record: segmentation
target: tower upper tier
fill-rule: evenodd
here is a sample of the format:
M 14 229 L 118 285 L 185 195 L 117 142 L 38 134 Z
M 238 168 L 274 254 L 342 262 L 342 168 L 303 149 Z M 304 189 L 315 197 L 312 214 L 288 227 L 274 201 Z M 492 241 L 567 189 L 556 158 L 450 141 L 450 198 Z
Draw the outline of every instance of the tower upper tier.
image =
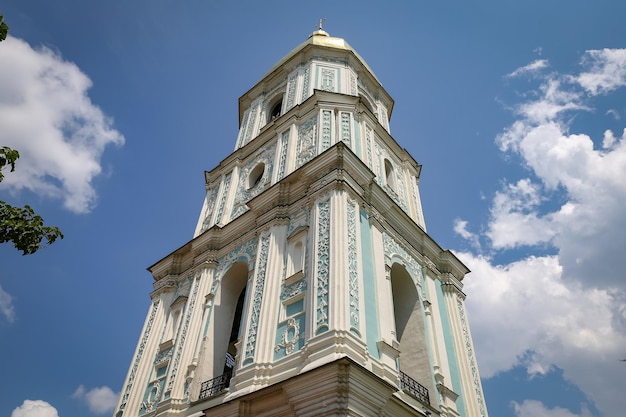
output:
M 385 129 L 389 132 L 389 122 L 394 102 L 367 64 L 344 39 L 330 36 L 324 30 L 317 30 L 310 35 L 308 39 L 290 52 L 271 68 L 259 82 L 239 99 L 239 133 L 235 149 L 242 147 L 256 137 L 264 127 L 274 119 L 286 113 L 309 98 L 315 90 L 325 91 L 360 97 L 363 103 Z

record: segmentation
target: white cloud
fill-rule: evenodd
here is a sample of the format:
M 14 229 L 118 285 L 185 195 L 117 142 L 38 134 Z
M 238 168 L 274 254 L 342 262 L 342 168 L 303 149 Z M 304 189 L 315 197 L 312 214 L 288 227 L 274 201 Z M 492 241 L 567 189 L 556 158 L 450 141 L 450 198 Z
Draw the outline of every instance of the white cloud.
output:
M 566 409 L 558 407 L 547 409 L 541 402 L 533 400 L 526 400 L 521 404 L 513 401 L 513 405 L 517 417 L 591 417 L 591 414 L 588 409 L 582 407 L 581 414 L 575 414 Z
M 15 312 L 13 304 L 13 299 L 11 295 L 2 289 L 0 285 L 0 313 L 6 317 L 7 321 L 11 323 L 15 321 Z
M 509 259 L 517 253 L 510 249 L 532 247 L 536 256 L 521 256 L 509 264 L 495 265 L 491 258 L 463 252 L 460 257 L 473 272 L 466 282 L 467 300 L 481 373 L 489 377 L 520 364 L 526 366 L 528 373 L 548 373 L 555 365 L 563 370 L 565 378 L 579 386 L 606 416 L 620 415 L 626 407 L 626 397 L 620 392 L 626 367 L 620 360 L 626 356 L 626 282 L 623 277 L 621 261 L 626 242 L 626 137 L 623 131 L 620 138 L 609 129 L 597 142 L 585 132 L 570 132 L 570 119 L 578 112 L 590 110 L 594 95 L 609 93 L 626 83 L 626 50 L 588 51 L 585 55 L 585 72 L 572 77 L 554 72 L 546 76 L 538 94 L 527 94 L 535 98 L 517 106 L 518 119 L 496 139 L 501 150 L 515 154 L 529 173 L 529 177 L 504 183 L 501 190 L 493 196 L 490 219 L 484 234 L 491 244 L 490 250 L 493 256 L 506 249 Z M 515 405 L 518 416 L 570 417 L 576 415 L 561 408 L 548 409 L 534 400 Z M 589 416 L 585 408 L 580 416 Z
M 13 410 L 11 417 L 59 417 L 57 410 L 53 406 L 46 402 L 41 400 L 24 400 L 22 405 Z
M 544 59 L 539 59 L 523 67 L 517 69 L 511 73 L 506 76 L 509 77 L 516 77 L 527 74 L 534 74 L 538 72 L 543 69 L 548 67 L 548 61 Z M 541 53 L 541 49 L 538 50 L 539 56 Z
M 467 230 L 468 222 L 464 220 L 459 219 L 455 219 L 454 224 L 454 231 L 462 237 L 470 242 L 475 249 L 480 251 L 480 244 L 478 235 Z
M 119 397 L 119 393 L 114 393 L 112 389 L 106 386 L 101 387 L 97 387 L 87 391 L 83 385 L 80 385 L 72 395 L 72 398 L 80 399 L 85 402 L 92 413 L 99 414 L 105 414 L 113 412 L 117 404 Z
M 63 199 L 65 208 L 80 213 L 89 211 L 96 203 L 96 193 L 91 183 L 95 176 L 101 173 L 100 159 L 105 148 L 110 144 L 121 145 L 124 141 L 123 136 L 111 127 L 112 121 L 87 97 L 87 91 L 91 86 L 91 81 L 75 64 L 66 61 L 47 48 L 35 49 L 20 39 L 8 37 L 0 49 L 0 61 L 2 65 L 0 78 L 0 145 L 13 147 L 19 151 L 21 156 L 16 171 L 6 176 L 2 186 L 15 191 L 27 189 L 48 197 Z
M 566 276 L 557 256 L 527 257 L 506 265 L 493 265 L 489 258 L 460 252 L 459 257 L 473 272 L 466 282 L 467 304 L 482 377 L 488 378 L 522 363 L 530 373 L 546 374 L 555 365 L 564 370 L 564 377 L 576 384 L 594 400 L 600 409 L 615 411 L 626 407 L 626 400 L 620 392 L 626 367 L 619 361 L 625 355 L 626 337 L 626 309 L 624 305 L 624 292 L 606 289 L 588 288 Z
M 604 49 L 600 50 L 593 50 L 587 51 L 583 57 L 583 64 L 590 67 L 588 71 L 580 74 L 574 78 L 581 86 L 591 94 L 595 95 L 609 92 L 619 87 L 626 85 L 626 49 Z

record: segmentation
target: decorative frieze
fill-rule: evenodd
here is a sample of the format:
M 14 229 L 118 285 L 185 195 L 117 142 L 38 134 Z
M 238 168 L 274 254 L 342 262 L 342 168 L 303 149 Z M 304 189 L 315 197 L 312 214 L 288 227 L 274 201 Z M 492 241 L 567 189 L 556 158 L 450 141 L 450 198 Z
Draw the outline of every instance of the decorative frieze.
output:
M 360 313 L 358 272 L 357 263 L 357 229 L 356 202 L 349 200 L 347 207 L 348 249 L 349 290 L 350 320 L 350 329 L 359 335 Z
M 310 67 L 308 67 L 304 70 L 303 79 L 302 93 L 302 97 L 301 101 L 305 101 L 310 95 L 310 90 L 309 92 L 310 84 Z
M 280 153 L 278 166 L 277 181 L 279 181 L 285 176 L 287 155 L 289 140 L 289 131 L 285 131 L 280 136 Z
M 322 152 L 329 148 L 331 144 L 331 125 L 332 111 L 328 110 L 322 110 L 322 117 L 321 128 L 322 132 L 321 145 L 321 152 Z
M 126 406 L 137 373 L 138 367 L 146 347 L 147 342 L 151 332 L 160 300 L 156 300 L 152 305 L 148 320 L 143 334 L 140 340 L 135 358 L 134 357 L 133 365 L 130 372 L 126 386 L 123 391 L 118 413 L 117 412 L 116 417 L 121 417 Z
M 386 261 L 389 267 L 392 267 L 389 263 L 395 255 L 402 259 L 405 267 L 416 285 L 423 291 L 424 287 L 422 280 L 422 267 L 402 246 L 386 233 L 383 233 L 383 241 Z M 424 294 L 422 291 L 422 296 L 424 299 Z
M 316 334 L 320 334 L 328 330 L 329 277 L 330 257 L 330 199 L 318 203 L 318 216 L 317 247 L 317 266 L 316 321 Z
M 486 410 L 480 377 L 477 363 L 475 358 L 473 346 L 470 334 L 468 329 L 468 325 L 465 313 L 465 309 L 462 301 L 457 297 L 457 303 L 458 311 L 465 348 L 470 369 L 472 373 L 472 380 L 476 397 L 481 415 L 482 416 L 486 416 Z
M 172 367 L 170 373 L 167 391 L 171 391 L 179 366 L 181 357 L 188 331 L 191 319 L 194 309 L 196 303 L 200 279 L 195 279 L 193 286 L 193 291 L 190 297 L 188 306 L 185 312 L 185 319 L 179 329 L 179 333 L 176 339 L 176 354 L 174 357 Z
M 341 112 L 341 140 L 350 148 L 352 147 L 351 132 L 350 117 L 350 113 L 346 112 Z
M 287 103 L 285 108 L 285 112 L 291 109 L 295 105 L 297 80 L 297 72 L 293 73 L 295 74 L 290 75 L 288 79 L 287 92 Z
M 207 191 L 206 200 L 207 205 L 201 231 L 203 232 L 211 226 L 211 220 L 216 201 L 215 202 L 218 192 L 219 188 L 220 187 L 216 186 Z
M 232 172 L 228 172 L 224 177 L 222 188 L 221 196 L 215 221 L 216 224 L 221 224 L 225 206 L 226 201 L 229 193 L 229 189 L 232 175 Z
M 244 354 L 243 366 L 253 362 L 256 345 L 260 312 L 261 311 L 262 299 L 266 275 L 269 244 L 270 236 L 262 236 L 260 242 L 259 259 L 256 284 L 253 296 L 249 321 L 249 325 Z

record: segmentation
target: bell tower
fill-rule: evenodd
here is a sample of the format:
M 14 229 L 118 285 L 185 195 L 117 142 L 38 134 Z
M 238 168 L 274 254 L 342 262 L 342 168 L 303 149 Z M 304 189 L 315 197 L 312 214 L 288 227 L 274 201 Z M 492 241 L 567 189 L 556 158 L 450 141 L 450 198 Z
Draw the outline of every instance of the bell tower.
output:
M 115 417 L 164 416 L 390 416 L 488 417 L 464 304 L 463 279 L 469 271 L 450 251 L 442 249 L 426 232 L 419 192 L 420 165 L 391 137 L 389 122 L 394 103 L 368 65 L 345 40 L 330 36 L 321 27 L 274 66 L 239 101 L 239 130 L 233 153 L 205 175 L 206 196 L 192 240 L 148 268 L 155 280 L 148 314 L 122 390 Z

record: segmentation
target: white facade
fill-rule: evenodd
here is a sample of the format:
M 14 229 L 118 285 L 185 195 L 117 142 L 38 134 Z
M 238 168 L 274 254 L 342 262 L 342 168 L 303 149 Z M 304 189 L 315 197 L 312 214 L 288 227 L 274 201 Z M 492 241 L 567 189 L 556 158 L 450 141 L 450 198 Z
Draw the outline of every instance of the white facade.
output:
M 206 196 L 193 239 L 149 268 L 155 279 L 152 303 L 114 416 L 302 416 L 306 415 L 439 416 L 488 416 L 464 306 L 462 281 L 468 270 L 451 252 L 442 249 L 426 233 L 419 192 L 420 165 L 390 137 L 389 120 L 394 102 L 365 63 L 343 39 L 335 38 L 320 30 L 282 59 L 262 80 L 240 99 L 240 128 L 234 152 L 211 171 L 206 173 Z M 318 388 L 312 377 L 329 379 L 327 386 Z

